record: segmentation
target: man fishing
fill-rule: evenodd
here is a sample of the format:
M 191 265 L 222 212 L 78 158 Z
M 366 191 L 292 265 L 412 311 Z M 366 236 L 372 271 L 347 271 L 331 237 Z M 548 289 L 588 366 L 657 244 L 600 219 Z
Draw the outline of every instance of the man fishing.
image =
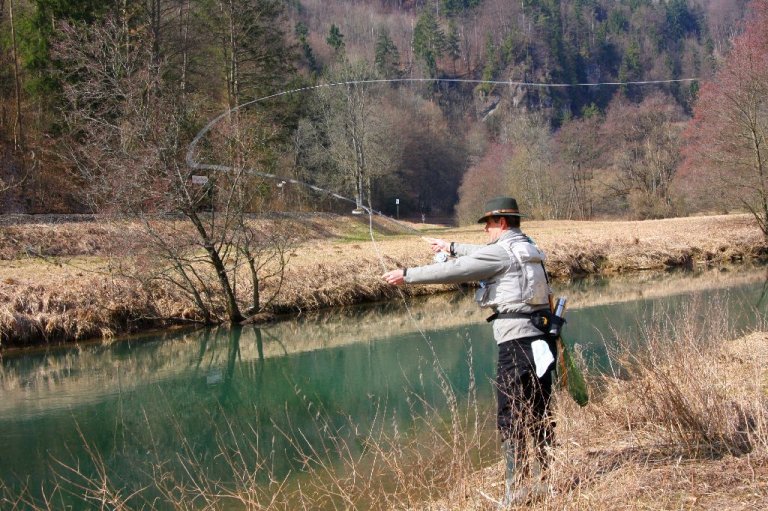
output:
M 488 201 L 478 223 L 484 223 L 489 242 L 485 245 L 463 244 L 432 238 L 425 238 L 437 255 L 448 254 L 445 261 L 424 266 L 392 270 L 382 276 L 391 285 L 414 284 L 480 282 L 475 297 L 480 306 L 492 309 L 493 313 L 487 320 L 493 323 L 494 338 L 498 346 L 498 357 L 496 381 L 497 399 L 497 427 L 501 436 L 506 465 L 504 506 L 522 502 L 546 488 L 542 481 L 554 435 L 554 424 L 550 415 L 550 401 L 557 348 L 555 342 L 549 335 L 550 315 L 550 289 L 543 263 L 546 257 L 520 229 L 521 216 L 516 200 L 510 197 L 499 197 Z M 523 475 L 533 478 L 530 486 L 523 484 Z M 529 442 L 533 449 L 533 457 L 528 452 Z

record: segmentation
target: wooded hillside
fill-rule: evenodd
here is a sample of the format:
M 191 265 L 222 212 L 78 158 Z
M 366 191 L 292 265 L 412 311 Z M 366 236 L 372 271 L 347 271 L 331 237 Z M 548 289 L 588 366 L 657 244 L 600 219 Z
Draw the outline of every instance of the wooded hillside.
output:
M 739 51 L 738 36 L 761 31 L 754 20 L 764 19 L 766 0 L 754 0 L 752 9 L 742 0 L 315 0 L 0 0 L 0 168 L 4 212 L 109 212 L 134 215 L 168 213 L 183 195 L 189 207 L 213 211 L 237 189 L 249 190 L 240 202 L 243 211 L 376 209 L 397 216 L 459 219 L 470 223 L 486 197 L 503 193 L 516 196 L 527 213 L 537 218 L 660 217 L 745 208 L 764 216 L 766 182 L 759 172 L 765 156 L 740 169 L 749 177 L 737 197 L 725 192 L 695 169 L 717 167 L 716 159 L 694 161 L 690 146 L 698 139 L 691 124 L 702 84 L 715 79 Z M 759 42 L 740 44 L 755 51 L 751 79 L 743 76 L 741 83 L 755 83 L 755 98 L 764 95 L 767 51 Z M 765 144 L 766 101 L 758 99 L 753 139 Z M 344 195 L 353 205 L 317 189 Z M 210 120 L 228 110 L 229 114 L 208 127 Z M 714 90 L 713 102 L 729 103 Z M 237 170 L 243 178 L 220 177 Z

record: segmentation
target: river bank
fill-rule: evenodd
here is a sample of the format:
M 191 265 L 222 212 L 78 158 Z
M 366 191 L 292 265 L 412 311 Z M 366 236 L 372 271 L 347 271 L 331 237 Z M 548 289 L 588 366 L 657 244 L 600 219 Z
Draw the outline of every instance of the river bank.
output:
M 127 264 L 141 258 L 142 225 L 134 221 L 109 222 L 90 217 L 84 219 L 62 218 L 7 218 L 0 222 L 0 349 L 5 349 L 91 339 L 110 339 L 123 334 L 173 325 L 189 325 L 201 320 L 187 295 L 160 279 L 139 278 L 124 271 Z M 451 289 L 447 286 L 408 286 L 399 290 L 385 285 L 379 276 L 389 268 L 427 264 L 432 257 L 420 235 L 480 243 L 485 239 L 480 225 L 457 228 L 428 224 L 394 224 L 386 220 L 325 214 L 307 214 L 288 218 L 301 233 L 302 242 L 293 248 L 278 295 L 266 310 L 267 316 L 286 314 L 386 300 L 405 295 L 429 294 Z M 645 221 L 526 221 L 522 227 L 548 255 L 547 271 L 556 279 L 570 279 L 592 275 L 613 275 L 646 271 L 719 266 L 768 259 L 768 244 L 749 215 L 726 215 Z M 267 230 L 275 219 L 257 220 Z
M 710 339 L 702 345 L 694 338 L 675 339 L 676 346 L 659 338 L 651 339 L 651 346 L 660 355 L 656 360 L 636 361 L 635 369 L 625 379 L 602 378 L 602 395 L 585 408 L 578 408 L 562 390 L 558 395 L 555 415 L 559 439 L 550 473 L 550 493 L 539 499 L 521 503 L 508 509 L 670 510 L 755 510 L 768 508 L 768 431 L 766 427 L 766 383 L 768 379 L 768 332 L 756 332 L 730 341 Z M 484 510 L 497 509 L 490 499 L 499 498 L 503 493 L 504 466 L 500 463 L 472 473 L 453 487 L 457 489 L 445 497 L 413 508 L 425 510 Z
M 38 452 L 31 460 L 53 460 L 50 471 L 59 477 L 52 486 L 22 470 L 30 484 L 13 485 L 10 478 L 0 477 L 0 508 L 58 510 L 65 498 L 76 508 L 96 505 L 119 509 L 191 509 L 204 502 L 211 508 L 256 509 L 353 509 L 494 510 L 503 490 L 503 472 L 487 371 L 476 380 L 466 375 L 468 355 L 492 370 L 492 348 L 482 333 L 478 339 L 471 329 L 487 330 L 469 295 L 462 305 L 444 295 L 415 300 L 407 313 L 377 306 L 383 316 L 347 317 L 334 313 L 331 320 L 278 322 L 262 327 L 263 343 L 245 332 L 233 338 L 230 329 L 147 343 L 84 346 L 31 357 L 7 357 L 0 376 L 5 461 L 20 459 L 19 452 Z M 611 307 L 570 311 L 569 341 L 585 338 L 576 333 L 585 322 L 609 335 L 611 367 L 624 370 L 588 373 L 591 402 L 581 409 L 561 389 L 556 392 L 554 411 L 558 430 L 550 475 L 551 493 L 511 509 L 650 509 L 765 509 L 768 504 L 768 347 L 763 284 L 752 277 L 765 271 L 712 271 L 686 276 L 680 273 L 659 278 L 669 286 L 635 284 L 634 300 L 620 288 L 609 294 L 598 284 L 590 294 Z M 643 328 L 622 333 L 598 320 L 607 314 L 618 323 L 642 320 Z M 90 456 L 106 460 L 96 478 L 86 469 Z M 282 464 L 286 459 L 301 463 L 290 482 Z M 626 315 L 612 305 L 627 300 L 627 311 L 644 309 L 652 314 Z M 655 293 L 673 301 L 635 307 Z M 755 322 L 739 322 L 739 313 L 755 306 Z M 583 282 L 562 288 L 576 302 Z M 406 396 L 430 406 L 395 407 Z M 420 363 L 418 345 L 441 366 Z M 196 450 L 216 430 L 213 451 Z M 270 430 L 285 410 L 291 425 Z M 427 329 L 428 343 L 407 334 Z M 360 409 L 356 393 L 361 395 L 374 423 Z M 707 293 L 705 281 L 726 278 Z M 391 386 L 391 378 L 402 372 L 409 376 Z M 408 417 L 414 428 L 394 418 Z M 604 284 L 633 280 L 617 277 Z M 448 322 L 470 328 L 446 328 Z M 220 460 L 216 472 L 208 460 Z M 20 428 L 30 443 L 21 443 Z M 54 410 L 44 412 L 48 398 Z M 48 487 L 45 499 L 36 492 Z

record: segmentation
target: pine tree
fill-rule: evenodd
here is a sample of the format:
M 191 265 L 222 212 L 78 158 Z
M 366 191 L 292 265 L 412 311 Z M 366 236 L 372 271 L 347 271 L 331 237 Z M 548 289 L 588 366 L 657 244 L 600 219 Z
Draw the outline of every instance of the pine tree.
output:
M 413 48 L 414 54 L 424 62 L 428 77 L 437 77 L 437 59 L 442 56 L 446 46 L 444 33 L 440 27 L 435 16 L 430 9 L 426 9 L 417 22 L 413 34 Z
M 30 75 L 25 86 L 37 100 L 47 104 L 48 100 L 56 102 L 55 96 L 60 87 L 54 75 L 51 71 L 55 65 L 51 58 L 50 49 L 55 32 L 55 23 L 59 21 L 69 21 L 89 23 L 103 15 L 108 9 L 101 0 L 34 0 L 34 8 L 27 19 L 20 22 L 20 40 L 25 42 L 19 46 L 21 51 L 20 60 Z M 48 108 L 43 106 L 43 110 Z
M 345 45 L 344 41 L 344 37 L 337 25 L 332 24 L 330 29 L 329 34 L 326 39 L 326 43 L 334 49 L 337 53 L 343 50 Z
M 474 7 L 480 6 L 481 0 L 442 0 L 442 9 L 445 16 L 451 17 L 456 16 Z
M 382 76 L 395 78 L 400 76 L 400 58 L 399 51 L 389 35 L 388 30 L 384 29 L 379 34 L 375 48 L 375 61 L 376 71 Z
M 446 50 L 449 57 L 450 57 L 453 64 L 453 70 L 455 76 L 457 74 L 456 65 L 456 61 L 460 59 L 461 55 L 460 40 L 457 23 L 452 19 L 449 23 L 449 31 L 446 43 Z
M 294 31 L 299 41 L 303 55 L 310 69 L 314 71 L 318 71 L 318 64 L 311 47 L 308 41 L 309 29 L 305 23 L 300 21 L 296 23 Z
M 279 0 L 214 0 L 216 4 L 216 17 L 210 18 L 210 26 L 213 36 L 220 41 L 224 51 L 222 62 L 228 89 L 229 102 L 232 107 L 272 92 L 278 84 L 284 84 L 287 76 L 291 74 L 295 57 L 294 49 L 287 45 L 281 22 L 283 11 L 283 2 Z

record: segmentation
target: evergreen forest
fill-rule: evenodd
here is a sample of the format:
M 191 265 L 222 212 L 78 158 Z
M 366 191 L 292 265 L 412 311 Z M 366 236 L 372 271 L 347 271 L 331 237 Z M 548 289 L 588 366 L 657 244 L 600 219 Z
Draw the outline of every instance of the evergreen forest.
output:
M 471 223 L 488 196 L 515 195 L 528 217 L 541 219 L 652 218 L 748 210 L 767 232 L 768 200 L 766 141 L 768 82 L 768 0 L 321 0 L 0 0 L 0 206 L 2 213 L 152 215 L 212 211 L 235 204 L 249 214 L 283 211 L 379 211 L 397 217 Z

